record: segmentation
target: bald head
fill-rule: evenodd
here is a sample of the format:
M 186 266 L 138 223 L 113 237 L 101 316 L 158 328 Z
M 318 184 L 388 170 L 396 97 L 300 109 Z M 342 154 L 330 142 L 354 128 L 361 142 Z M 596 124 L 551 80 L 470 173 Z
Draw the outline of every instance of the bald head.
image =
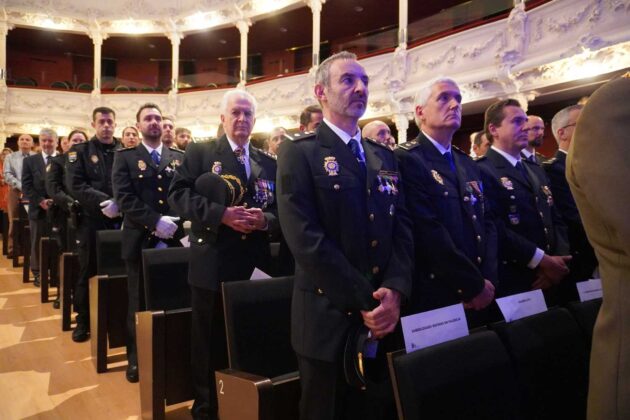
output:
M 391 135 L 391 131 L 387 124 L 379 120 L 374 121 L 370 122 L 364 126 L 362 132 L 362 136 L 365 137 L 371 138 L 386 146 L 393 147 L 395 142 Z
M 543 142 L 544 134 L 544 122 L 542 118 L 538 116 L 534 115 L 529 115 L 527 118 L 526 129 L 528 133 L 528 144 L 527 149 L 531 152 L 534 148 L 542 146 Z

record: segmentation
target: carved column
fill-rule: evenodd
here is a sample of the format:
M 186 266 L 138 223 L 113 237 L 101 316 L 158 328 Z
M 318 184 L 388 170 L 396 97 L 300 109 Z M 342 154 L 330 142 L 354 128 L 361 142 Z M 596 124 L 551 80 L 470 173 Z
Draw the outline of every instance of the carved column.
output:
M 247 37 L 249 29 L 251 25 L 251 21 L 247 19 L 242 19 L 236 22 L 236 26 L 240 33 L 240 75 L 239 73 L 240 80 L 238 86 L 240 88 L 244 88 L 246 83 L 247 72 L 248 44 L 248 39 Z
M 89 31 L 89 35 L 93 42 L 94 48 L 94 63 L 93 84 L 92 97 L 96 99 L 100 97 L 101 91 L 101 59 L 102 47 L 103 41 L 107 38 L 107 34 L 101 32 L 99 27 L 96 24 L 95 27 Z
M 175 94 L 178 92 L 179 65 L 179 48 L 183 35 L 176 31 L 174 31 L 167 34 L 168 37 L 171 42 L 172 46 L 172 69 L 171 88 L 171 92 Z
M 307 5 L 308 5 L 312 12 L 312 66 L 310 70 L 310 73 L 314 74 L 320 62 L 320 42 L 321 20 L 321 12 L 323 3 L 325 3 L 325 0 L 306 0 Z
M 399 0 L 399 19 L 398 42 L 397 50 L 406 50 L 407 46 L 407 41 L 408 19 L 408 0 Z
M 409 127 L 409 120 L 406 113 L 397 113 L 392 118 L 397 130 L 397 144 L 401 144 L 407 141 L 407 131 Z

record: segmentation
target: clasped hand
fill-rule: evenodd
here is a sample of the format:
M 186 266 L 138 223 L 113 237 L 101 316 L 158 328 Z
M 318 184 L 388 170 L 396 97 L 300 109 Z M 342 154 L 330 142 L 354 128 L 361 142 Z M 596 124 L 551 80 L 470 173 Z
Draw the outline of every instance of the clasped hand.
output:
M 230 227 L 236 231 L 247 234 L 257 230 L 263 230 L 267 226 L 267 222 L 261 209 L 257 208 L 246 208 L 243 206 L 235 206 L 226 208 L 221 220 L 222 223 Z
M 400 302 L 401 298 L 399 292 L 395 290 L 382 287 L 373 292 L 373 298 L 380 301 L 380 305 L 371 311 L 361 311 L 364 323 L 371 331 L 373 338 L 380 339 L 393 331 L 399 319 L 400 313 Z

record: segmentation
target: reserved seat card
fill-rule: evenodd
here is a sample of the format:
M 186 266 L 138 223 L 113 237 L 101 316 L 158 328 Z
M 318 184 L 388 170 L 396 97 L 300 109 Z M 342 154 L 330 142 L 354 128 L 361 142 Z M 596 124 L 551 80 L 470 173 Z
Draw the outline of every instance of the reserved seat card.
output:
M 542 290 L 538 289 L 531 291 L 495 299 L 507 323 L 516 320 L 539 313 L 547 311 L 547 307 Z
M 407 353 L 427 347 L 469 335 L 467 321 L 462 303 L 412 315 L 401 318 L 401 322 L 406 349 Z
M 603 293 L 601 279 L 591 279 L 581 282 L 576 283 L 577 288 L 580 300 L 582 302 L 599 298 L 603 298 Z

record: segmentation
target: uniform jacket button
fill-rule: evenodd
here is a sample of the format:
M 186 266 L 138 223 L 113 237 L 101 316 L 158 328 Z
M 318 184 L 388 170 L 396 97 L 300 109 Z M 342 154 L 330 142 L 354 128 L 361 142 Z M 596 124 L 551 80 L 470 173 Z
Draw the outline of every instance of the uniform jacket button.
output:
M 372 221 L 374 221 L 375 217 L 373 213 L 372 212 L 369 216 L 369 220 Z
M 371 242 L 371 246 L 374 247 L 376 247 L 378 245 L 378 241 L 376 240 L 372 240 Z
M 374 266 L 372 269 L 372 273 L 376 275 L 377 274 L 379 273 L 380 269 L 378 266 Z

